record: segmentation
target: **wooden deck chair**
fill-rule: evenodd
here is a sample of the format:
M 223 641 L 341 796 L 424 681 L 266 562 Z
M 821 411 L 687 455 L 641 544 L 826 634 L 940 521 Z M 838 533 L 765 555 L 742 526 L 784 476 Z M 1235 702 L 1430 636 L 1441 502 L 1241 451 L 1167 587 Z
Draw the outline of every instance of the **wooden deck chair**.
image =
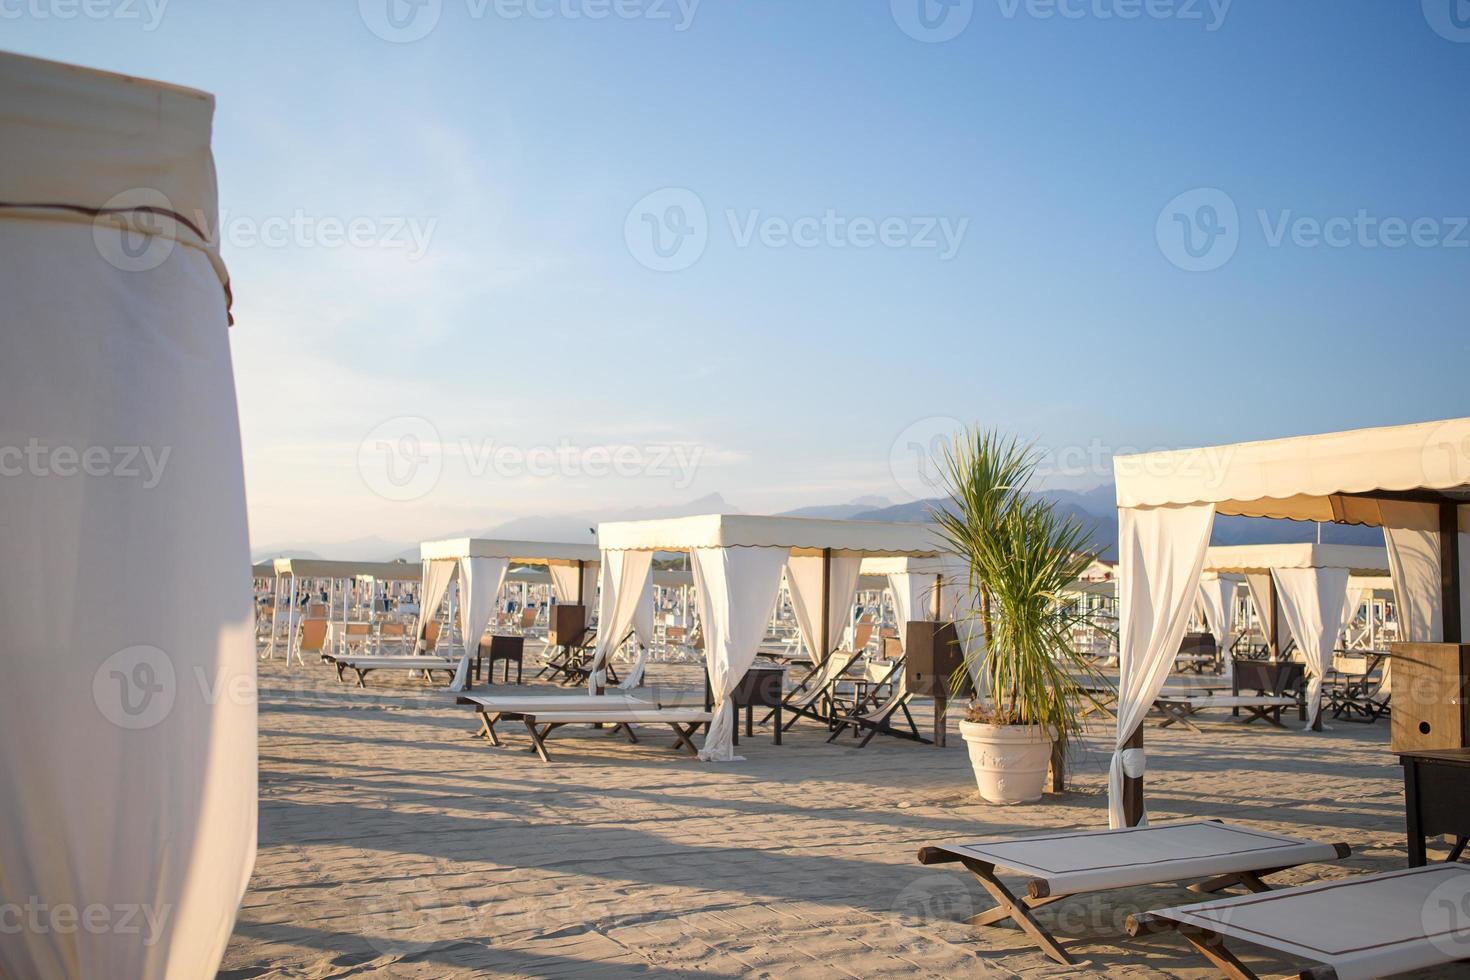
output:
M 306 618 L 313 619 L 328 619 L 328 606 L 324 603 L 316 602 L 308 603 L 306 614 Z
M 1239 939 L 1294 958 L 1322 964 L 1301 970 L 1304 980 L 1366 980 L 1426 969 L 1461 961 L 1470 945 L 1470 922 L 1462 911 L 1470 905 L 1470 868 L 1456 862 L 1363 875 L 1198 904 L 1134 914 L 1127 921 L 1131 936 L 1177 931 L 1224 975 L 1235 980 L 1254 980 L 1258 975 L 1225 946 L 1226 939 Z
M 395 648 L 397 653 L 405 653 L 410 633 L 405 623 L 385 622 L 380 625 L 379 632 L 380 649 L 391 650 Z
M 345 653 L 352 654 L 365 652 L 373 645 L 372 624 L 365 622 L 348 622 L 342 639 Z
M 1211 820 L 1198 820 L 1110 830 L 1053 832 L 920 848 L 918 859 L 922 865 L 958 862 L 971 872 L 998 904 L 968 921 L 979 928 L 1012 920 L 1044 953 L 1061 964 L 1072 965 L 1071 957 L 1032 913 L 1035 909 L 1074 895 L 1188 881 L 1191 890 L 1211 894 L 1234 886 L 1257 892 L 1269 890 L 1264 877 L 1302 864 L 1335 861 L 1351 854 L 1347 844 L 1318 842 Z M 1024 897 L 1018 897 L 1001 881 L 997 869 L 1006 869 L 1024 877 Z
M 437 646 L 441 631 L 442 625 L 440 621 L 436 619 L 428 622 L 425 627 L 424 644 L 424 652 L 429 652 L 434 650 Z
M 782 731 L 789 730 L 799 718 L 804 717 L 830 726 L 835 715 L 835 688 L 858 655 L 852 651 L 836 650 L 822 663 L 813 666 L 783 698 L 783 711 L 791 714 L 784 720 Z M 763 725 L 775 714 L 773 709 L 759 724 Z
M 538 614 L 538 608 L 533 606 L 529 606 L 522 609 L 519 619 L 518 628 L 524 633 L 530 632 L 535 627 Z
M 303 654 L 312 653 L 319 656 L 326 652 L 326 642 L 328 622 L 325 618 L 301 620 L 296 639 L 296 653 L 298 661 L 304 663 Z
M 1366 655 L 1360 670 L 1349 672 L 1336 672 L 1329 676 L 1329 685 L 1325 695 L 1334 719 L 1370 724 L 1389 713 L 1391 700 L 1391 673 L 1385 655 L 1377 652 Z
M 861 700 L 850 713 L 835 717 L 828 742 L 834 741 L 841 734 L 850 729 L 854 736 L 865 732 L 858 747 L 864 747 L 879 733 L 929 744 L 933 741 L 921 735 L 907 705 L 914 695 L 907 690 L 903 660 L 897 660 L 892 663 L 882 681 L 872 689 L 876 692 L 887 689 L 888 695 L 880 704 L 870 699 Z M 894 727 L 893 719 L 900 711 L 905 719 L 907 730 Z

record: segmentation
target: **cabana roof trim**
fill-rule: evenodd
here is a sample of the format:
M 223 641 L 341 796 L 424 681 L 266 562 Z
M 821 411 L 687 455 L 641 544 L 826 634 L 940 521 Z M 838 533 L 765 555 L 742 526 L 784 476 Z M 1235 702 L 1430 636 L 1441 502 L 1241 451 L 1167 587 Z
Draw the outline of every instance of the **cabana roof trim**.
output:
M 1273 543 L 1210 547 L 1205 556 L 1204 573 L 1265 573 L 1272 569 L 1345 568 L 1354 576 L 1385 576 L 1389 574 L 1387 549 L 1383 547 L 1304 543 Z
M 510 540 L 470 538 L 456 538 L 421 543 L 420 550 L 422 560 L 444 560 L 471 557 L 502 558 L 518 564 L 535 565 L 575 565 L 580 561 L 590 565 L 600 562 L 600 552 L 596 545 L 555 542 L 534 542 Z
M 300 578 L 343 579 L 347 578 L 366 577 L 392 581 L 418 581 L 421 577 L 421 568 L 417 563 L 403 562 L 377 562 L 292 558 L 276 558 L 274 562 L 275 575 L 288 576 L 293 574 Z
M 872 522 L 790 517 L 713 514 L 679 518 L 605 523 L 598 526 L 599 545 L 606 551 L 684 551 L 692 548 L 755 547 L 789 548 L 793 555 L 818 555 L 828 548 L 837 554 L 933 557 L 940 554 L 938 528 L 933 524 Z
M 1385 522 L 1378 508 L 1378 499 L 1470 503 L 1470 418 L 1456 419 L 1201 448 L 1116 457 L 1113 461 L 1119 508 L 1137 508 L 1214 504 L 1218 514 L 1383 526 Z

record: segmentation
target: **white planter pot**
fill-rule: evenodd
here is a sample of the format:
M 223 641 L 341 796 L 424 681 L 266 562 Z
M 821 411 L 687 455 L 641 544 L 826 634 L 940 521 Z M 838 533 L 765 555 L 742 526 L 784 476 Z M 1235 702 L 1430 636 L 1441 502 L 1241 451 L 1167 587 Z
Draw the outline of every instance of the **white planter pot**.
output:
M 958 727 L 966 743 L 980 794 L 987 802 L 1008 805 L 1038 801 L 1043 797 L 1052 749 L 1052 742 L 1041 727 L 1003 726 L 962 721 Z

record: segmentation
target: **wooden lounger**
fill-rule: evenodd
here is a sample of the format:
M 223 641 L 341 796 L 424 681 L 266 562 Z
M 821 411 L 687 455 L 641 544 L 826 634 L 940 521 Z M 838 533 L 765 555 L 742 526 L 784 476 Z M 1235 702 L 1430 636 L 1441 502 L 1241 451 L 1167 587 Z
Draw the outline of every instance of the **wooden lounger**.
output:
M 1011 918 L 1050 958 L 1067 965 L 1073 963 L 1058 941 L 1031 915 L 1031 910 L 1075 894 L 1196 879 L 1190 890 L 1211 893 L 1237 885 L 1255 892 L 1269 890 L 1262 877 L 1304 863 L 1340 860 L 1351 852 L 1345 844 L 1326 844 L 1215 821 L 1201 820 L 1122 829 L 1039 834 L 921 848 L 917 857 L 922 865 L 960 861 L 996 900 L 997 906 L 968 920 L 975 926 L 988 926 Z M 1018 898 L 998 879 L 998 867 L 1025 876 L 1025 898 Z
M 1278 728 L 1285 728 L 1280 719 L 1281 714 L 1287 707 L 1295 707 L 1298 703 L 1297 698 L 1284 696 L 1208 695 L 1162 695 L 1155 700 L 1155 706 L 1167 716 L 1158 727 L 1167 727 L 1176 723 L 1181 724 L 1192 731 L 1199 732 L 1198 728 L 1188 718 L 1202 709 L 1212 708 L 1244 709 L 1251 714 L 1243 723 L 1248 724 L 1259 719 Z
M 637 742 L 633 724 L 667 724 L 676 734 L 675 750 L 683 746 L 690 754 L 698 754 L 691 737 L 699 727 L 712 721 L 712 713 L 701 708 L 665 707 L 647 702 L 618 703 L 623 700 L 612 696 L 573 696 L 566 698 L 497 698 L 461 697 L 458 702 L 474 705 L 481 721 L 480 735 L 497 747 L 501 744 L 494 726 L 501 720 L 521 720 L 532 740 L 533 748 L 544 763 L 550 761 L 544 740 L 549 733 L 559 727 L 574 724 L 610 725 L 624 732 L 631 742 Z M 603 703 L 582 706 L 559 703 L 574 700 Z
M 889 669 L 874 686 L 874 691 L 888 686 L 891 692 L 882 703 L 859 702 L 852 713 L 835 715 L 831 723 L 833 727 L 827 741 L 831 742 L 850 728 L 854 735 L 865 732 L 858 747 L 864 747 L 879 733 L 932 745 L 932 740 L 921 735 L 907 706 L 914 696 L 906 690 L 903 659 L 893 661 Z M 907 731 L 894 725 L 895 716 L 901 711 L 906 721 Z
M 345 681 L 345 671 L 351 669 L 357 673 L 357 686 L 365 688 L 365 675 L 375 670 L 420 670 L 431 680 L 435 671 L 444 671 L 452 679 L 458 667 L 458 660 L 432 656 L 332 656 L 327 659 L 336 669 L 339 681 Z
M 1226 937 L 1246 941 L 1293 957 L 1322 964 L 1301 970 L 1304 980 L 1367 980 L 1455 962 L 1470 954 L 1470 866 L 1442 864 L 1349 878 L 1129 916 L 1128 927 L 1132 936 L 1176 929 L 1226 976 L 1235 980 L 1253 980 L 1257 976 L 1223 945 Z

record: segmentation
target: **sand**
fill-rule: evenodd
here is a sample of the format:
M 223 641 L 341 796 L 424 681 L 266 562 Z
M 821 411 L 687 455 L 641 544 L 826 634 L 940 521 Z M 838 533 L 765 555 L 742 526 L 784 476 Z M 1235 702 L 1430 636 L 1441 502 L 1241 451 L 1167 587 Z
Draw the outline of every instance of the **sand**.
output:
M 721 976 L 1045 976 L 1204 977 L 1217 975 L 1176 936 L 1128 939 L 1120 924 L 1130 911 L 1199 900 L 1173 885 L 1070 899 L 1036 913 L 1071 948 L 1080 965 L 1067 969 L 1048 960 L 1011 928 L 974 929 L 962 921 L 991 904 L 967 873 L 917 865 L 914 853 L 924 844 L 1009 832 L 1105 826 L 1105 728 L 1092 733 L 1075 748 L 1069 790 L 1035 805 L 1004 808 L 981 803 L 958 735 L 943 750 L 882 737 L 860 751 L 847 739 L 829 745 L 820 726 L 799 722 L 778 748 L 766 732 L 741 741 L 744 763 L 711 765 L 674 752 L 666 728 L 645 728 L 637 746 L 611 732 L 569 728 L 551 736 L 552 764 L 537 761 L 524 734 L 511 724 L 501 749 L 472 738 L 475 718 L 449 694 L 391 673 L 370 674 L 368 691 L 344 685 L 319 663 L 289 669 L 279 659 L 261 663 L 259 856 L 220 977 Z M 1209 816 L 1351 844 L 1354 856 L 1340 864 L 1304 866 L 1275 880 L 1300 882 L 1404 866 L 1402 777 L 1388 748 L 1388 725 L 1342 724 L 1322 735 L 1231 725 L 1225 712 L 1211 712 L 1202 734 L 1149 727 L 1149 802 L 1154 819 Z M 1241 945 L 1246 961 L 1267 976 L 1301 968 Z M 688 685 L 692 668 L 653 665 L 650 680 Z M 544 684 L 496 691 L 552 693 Z

